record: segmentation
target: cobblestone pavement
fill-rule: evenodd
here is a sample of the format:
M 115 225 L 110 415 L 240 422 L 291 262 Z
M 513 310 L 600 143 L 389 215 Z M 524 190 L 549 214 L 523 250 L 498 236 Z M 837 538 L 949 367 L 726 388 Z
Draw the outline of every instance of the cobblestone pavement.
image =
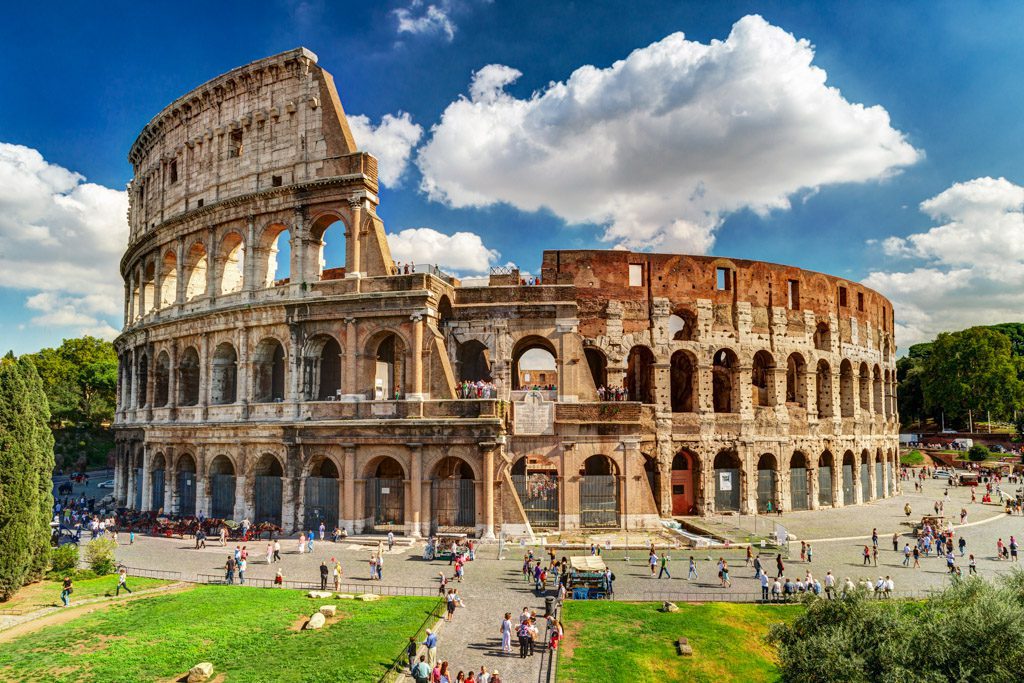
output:
M 942 481 L 928 479 L 923 494 L 914 494 L 912 483 L 903 482 L 909 492 L 895 498 L 863 506 L 786 514 L 780 519 L 795 535 L 812 539 L 813 563 L 798 562 L 799 544 L 793 543 L 793 557 L 785 561 L 787 576 L 801 576 L 810 569 L 819 580 L 830 569 L 838 579 L 892 575 L 898 591 L 916 591 L 942 587 L 949 581 L 943 559 L 922 558 L 920 570 L 902 567 L 902 552 L 892 551 L 891 534 L 898 530 L 900 547 L 911 538 L 902 509 L 908 500 L 913 508 L 912 520 L 929 511 L 946 489 Z M 515 683 L 535 681 L 541 671 L 541 653 L 525 660 L 500 654 L 499 623 L 505 610 L 516 615 L 526 605 L 543 613 L 543 601 L 521 577 L 523 547 L 507 547 L 505 559 L 499 559 L 497 545 L 484 545 L 479 548 L 476 561 L 467 564 L 465 582 L 458 586 L 466 604 L 440 632 L 439 658 L 447 659 L 455 670 L 484 667 L 501 670 L 504 680 Z M 616 574 L 616 594 L 623 598 L 661 600 L 665 594 L 689 594 L 710 599 L 721 592 L 714 563 L 722 555 L 731 562 L 733 584 L 729 594 L 760 592 L 751 568 L 744 567 L 742 548 L 725 550 L 674 550 L 671 557 L 672 578 L 653 579 L 648 569 L 646 550 L 610 550 L 603 555 Z M 320 560 L 340 559 L 346 583 L 369 586 L 368 563 L 373 548 L 350 543 L 317 542 L 313 554 L 298 554 L 296 539 L 282 541 L 282 563 L 269 565 L 265 561 L 266 542 L 250 544 L 249 578 L 271 579 L 279 566 L 287 580 L 318 581 Z M 234 547 L 213 542 L 204 550 L 195 550 L 193 540 L 136 537 L 135 545 L 128 546 L 122 533 L 116 559 L 131 567 L 180 571 L 185 579 L 200 573 L 223 574 L 223 564 Z M 1024 536 L 1024 518 L 1003 515 L 998 507 L 970 503 L 968 488 L 950 488 L 946 512 L 957 518 L 962 505 L 969 509 L 968 524 L 958 530 L 968 541 L 967 551 L 976 554 L 979 574 L 986 577 L 1011 568 L 1011 563 L 995 559 L 996 540 Z M 447 561 L 424 561 L 421 543 L 385 553 L 383 585 L 436 588 L 438 572 L 453 573 Z M 880 534 L 879 566 L 863 567 L 860 553 L 874 526 Z M 698 562 L 699 580 L 687 581 L 686 560 L 692 554 Z M 761 561 L 774 574 L 774 555 L 765 554 Z M 577 554 L 581 551 L 559 550 L 558 555 Z

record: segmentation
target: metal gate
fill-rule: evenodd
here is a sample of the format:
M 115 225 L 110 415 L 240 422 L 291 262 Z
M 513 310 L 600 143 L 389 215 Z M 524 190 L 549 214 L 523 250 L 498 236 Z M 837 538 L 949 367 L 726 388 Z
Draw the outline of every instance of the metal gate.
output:
M 879 499 L 880 498 L 884 497 L 883 463 L 879 462 L 875 462 L 876 494 Z
M 178 515 L 185 517 L 195 516 L 196 508 L 196 473 L 188 471 L 182 471 L 177 473 Z
M 716 511 L 739 511 L 740 497 L 740 469 L 715 469 L 715 505 Z
M 132 505 L 135 510 L 142 510 L 142 491 L 144 483 L 143 478 L 143 470 L 140 468 L 136 468 L 134 472 L 135 482 L 134 500 Z
M 254 494 L 255 507 L 254 516 L 254 523 L 267 522 L 280 526 L 281 522 L 282 496 L 282 481 L 280 476 L 271 476 L 257 475 L 255 479 Z
M 322 520 L 330 532 L 339 519 L 339 480 L 334 478 L 308 477 L 305 481 L 304 506 L 304 518 L 303 529 L 317 529 Z
M 863 502 L 868 502 L 871 498 L 870 475 L 870 464 L 861 463 L 861 485 Z
M 757 507 L 759 512 L 767 512 L 770 502 L 773 506 L 777 504 L 776 498 L 777 474 L 775 470 L 771 469 L 758 470 L 757 491 Z
M 513 484 L 531 526 L 535 527 L 558 528 L 559 524 L 559 495 L 557 474 L 534 473 L 527 475 L 512 475 Z
M 855 503 L 855 494 L 853 470 L 853 466 L 849 464 L 843 464 L 843 497 L 844 505 L 850 505 Z
M 580 477 L 580 523 L 583 528 L 615 528 L 619 526 L 618 511 L 618 496 L 619 490 L 618 477 L 610 475 L 588 475 Z
M 161 469 L 152 471 L 152 486 L 151 509 L 158 511 L 164 507 L 165 485 L 165 471 Z
M 461 529 L 463 533 L 470 533 L 475 531 L 475 482 L 470 479 L 433 479 L 431 483 L 431 498 L 433 517 L 431 521 L 431 533 L 436 533 L 442 529 L 450 531 Z
M 211 478 L 211 503 L 210 518 L 229 519 L 233 518 L 235 501 L 235 476 L 227 474 L 213 474 Z
M 807 473 L 806 468 L 790 468 L 791 507 L 792 510 L 808 510 L 809 504 Z
M 366 482 L 366 504 L 365 515 L 369 520 L 369 528 L 384 527 L 391 531 L 394 526 L 401 528 L 404 523 L 404 485 L 402 479 L 390 479 L 368 478 Z
M 819 505 L 833 505 L 832 478 L 832 467 L 818 467 L 818 501 Z

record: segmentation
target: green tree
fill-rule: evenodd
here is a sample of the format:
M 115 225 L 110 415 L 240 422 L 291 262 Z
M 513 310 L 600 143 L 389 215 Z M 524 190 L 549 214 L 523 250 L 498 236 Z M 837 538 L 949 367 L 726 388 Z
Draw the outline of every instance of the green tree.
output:
M 1008 417 L 1024 393 L 1023 386 L 1018 374 L 1018 361 L 1013 357 L 1009 338 L 1003 333 L 985 327 L 975 327 L 958 332 L 940 334 L 932 345 L 920 377 L 926 410 L 944 410 L 947 419 L 966 421 L 970 414 L 978 415 L 990 410 L 994 417 Z

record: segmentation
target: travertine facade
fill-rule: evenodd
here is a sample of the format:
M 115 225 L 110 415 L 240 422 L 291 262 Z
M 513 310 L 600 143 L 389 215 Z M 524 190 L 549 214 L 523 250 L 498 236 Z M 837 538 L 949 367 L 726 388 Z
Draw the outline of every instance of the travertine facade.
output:
M 217 77 L 169 106 L 148 124 L 131 149 L 130 241 L 120 267 L 125 280 L 125 329 L 115 343 L 121 360 L 116 494 L 127 506 L 178 513 L 277 521 L 290 530 L 327 523 L 357 532 L 390 528 L 413 535 L 456 529 L 488 537 L 499 531 L 521 533 L 529 527 L 588 528 L 655 525 L 661 517 L 727 510 L 742 512 L 854 504 L 895 491 L 897 429 L 892 305 L 857 283 L 774 264 L 707 257 L 596 251 L 545 251 L 540 285 L 526 287 L 515 273 L 493 273 L 488 287 L 465 287 L 442 272 L 397 273 L 378 216 L 376 159 L 356 149 L 331 78 L 304 49 L 267 58 Z M 523 355 L 547 352 L 554 358 L 554 390 L 524 388 Z M 495 396 L 466 398 L 465 381 L 493 381 Z M 277 272 L 279 249 L 289 251 L 287 277 Z M 620 389 L 619 401 L 600 401 L 601 388 Z M 331 248 L 344 245 L 344 262 L 330 263 Z

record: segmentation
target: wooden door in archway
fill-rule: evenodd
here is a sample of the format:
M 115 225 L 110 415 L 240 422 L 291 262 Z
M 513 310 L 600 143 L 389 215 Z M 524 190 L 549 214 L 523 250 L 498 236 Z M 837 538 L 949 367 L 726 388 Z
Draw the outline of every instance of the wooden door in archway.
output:
M 694 464 L 692 456 L 683 450 L 675 455 L 672 465 L 671 476 L 672 516 L 689 515 L 694 507 L 695 501 L 694 478 Z

